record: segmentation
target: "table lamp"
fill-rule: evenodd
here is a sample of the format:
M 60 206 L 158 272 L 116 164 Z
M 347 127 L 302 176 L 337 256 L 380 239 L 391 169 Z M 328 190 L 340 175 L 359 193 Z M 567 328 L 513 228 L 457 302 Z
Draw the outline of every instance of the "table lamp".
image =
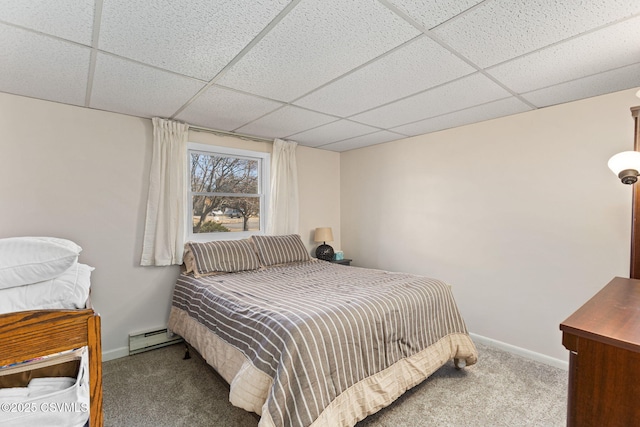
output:
M 334 255 L 334 251 L 332 247 L 326 244 L 326 241 L 333 241 L 332 229 L 329 227 L 322 227 L 320 228 L 316 228 L 314 238 L 314 242 L 322 242 L 322 244 L 317 247 L 316 252 L 316 258 L 327 261 L 331 261 Z

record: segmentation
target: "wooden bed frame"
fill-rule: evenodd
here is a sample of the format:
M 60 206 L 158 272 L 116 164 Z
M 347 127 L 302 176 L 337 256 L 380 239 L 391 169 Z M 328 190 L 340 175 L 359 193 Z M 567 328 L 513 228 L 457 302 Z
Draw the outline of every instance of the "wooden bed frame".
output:
M 91 309 L 81 309 L 79 310 L 41 310 L 17 312 L 0 315 L 0 366 L 12 364 L 80 347 L 87 346 L 89 355 L 90 401 L 90 427 L 103 427 L 102 394 L 102 368 L 100 322 L 100 316 Z

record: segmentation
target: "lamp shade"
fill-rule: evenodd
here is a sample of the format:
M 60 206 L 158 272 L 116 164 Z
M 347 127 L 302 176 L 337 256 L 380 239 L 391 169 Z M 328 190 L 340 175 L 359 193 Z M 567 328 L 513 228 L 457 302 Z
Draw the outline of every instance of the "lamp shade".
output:
M 608 162 L 608 166 L 617 177 L 622 171 L 631 170 L 640 171 L 640 152 L 636 151 L 626 151 L 617 154 L 611 157 Z
M 316 228 L 314 237 L 314 241 L 317 242 L 322 242 L 333 241 L 332 229 L 329 227 L 323 227 L 321 228 Z

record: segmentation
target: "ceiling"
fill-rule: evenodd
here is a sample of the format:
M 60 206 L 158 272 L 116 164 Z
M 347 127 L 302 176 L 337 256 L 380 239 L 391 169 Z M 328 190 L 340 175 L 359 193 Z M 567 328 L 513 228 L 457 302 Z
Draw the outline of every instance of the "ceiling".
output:
M 276 137 L 327 150 L 344 151 L 640 86 L 640 0 L 145 0 L 0 0 L 0 91 L 57 102 L 137 116 L 170 118 L 203 127 L 272 139 Z

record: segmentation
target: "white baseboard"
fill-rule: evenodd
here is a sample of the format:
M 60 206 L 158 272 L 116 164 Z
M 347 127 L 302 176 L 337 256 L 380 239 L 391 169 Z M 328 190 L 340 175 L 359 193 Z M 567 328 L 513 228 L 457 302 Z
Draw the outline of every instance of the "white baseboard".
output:
M 472 333 L 470 333 L 471 338 L 475 341 L 479 343 L 515 354 L 525 358 L 539 362 L 568 371 L 569 367 L 568 361 L 565 361 L 548 356 L 519 347 L 496 340 Z
M 129 349 L 126 345 L 125 347 L 121 347 L 116 349 L 111 350 L 102 352 L 102 361 L 104 362 L 124 357 L 129 355 Z

